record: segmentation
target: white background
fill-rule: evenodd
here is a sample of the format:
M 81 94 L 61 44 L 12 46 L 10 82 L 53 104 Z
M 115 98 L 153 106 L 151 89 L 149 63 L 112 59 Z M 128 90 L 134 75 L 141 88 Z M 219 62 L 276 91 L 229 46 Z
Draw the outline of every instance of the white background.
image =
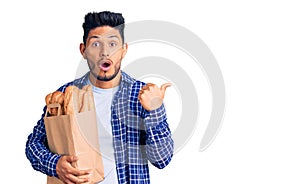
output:
M 136 0 L 124 1 L 57 1 L 22 1 L 2 1 L 0 6 L 1 76 L 2 87 L 1 94 L 1 154 L 0 159 L 2 179 L 7 180 L 11 183 L 45 183 L 45 175 L 33 170 L 25 155 L 25 144 L 27 137 L 40 117 L 44 103 L 44 96 L 62 84 L 73 79 L 81 56 L 78 49 L 82 38 L 83 15 L 89 11 L 109 10 L 123 13 L 128 23 L 140 20 L 161 20 L 176 23 L 196 33 L 208 46 L 216 58 L 224 76 L 226 91 L 226 111 L 222 127 L 214 142 L 203 152 L 199 152 L 199 146 L 205 126 L 200 123 L 189 142 L 174 157 L 169 166 L 162 171 L 151 167 L 151 174 L 152 183 L 197 183 L 210 184 L 229 183 L 233 184 L 248 183 L 299 183 L 300 155 L 299 143 L 300 137 L 299 115 L 300 93 L 299 80 L 300 18 L 299 6 L 296 0 L 275 1 L 259 0 L 246 1 L 242 0 L 184 1 L 171 1 L 163 0 L 141 1 Z M 174 125 L 170 124 L 174 130 Z

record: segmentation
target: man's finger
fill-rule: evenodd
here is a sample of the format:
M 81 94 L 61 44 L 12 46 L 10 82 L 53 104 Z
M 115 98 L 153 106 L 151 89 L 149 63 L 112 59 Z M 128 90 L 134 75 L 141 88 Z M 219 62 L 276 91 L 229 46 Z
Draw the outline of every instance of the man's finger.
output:
M 68 183 L 74 183 L 72 182 L 68 179 L 65 179 L 64 183 L 70 184 Z
M 82 176 L 80 177 L 70 174 L 66 177 L 68 177 L 67 180 L 68 180 L 72 183 L 81 183 L 88 182 L 90 178 L 90 176 L 88 175 Z
M 90 181 L 91 176 L 91 172 L 89 170 L 87 174 L 86 172 L 84 175 L 77 176 L 77 183 L 85 183 Z
M 78 159 L 78 157 L 76 156 L 65 156 L 66 161 L 71 163 L 77 161 Z
M 91 170 L 78 170 L 74 168 L 75 169 L 70 170 L 70 172 L 66 177 L 72 182 L 77 183 L 81 183 L 89 181 L 89 180 L 91 176 Z
M 92 172 L 92 170 L 90 169 L 86 169 L 88 170 L 78 170 L 80 171 L 76 174 L 79 176 L 81 176 L 85 177 L 86 175 L 90 175 Z
M 142 87 L 142 90 L 149 90 L 151 86 L 155 86 L 155 84 L 151 83 L 147 83 L 146 85 Z
M 86 178 L 90 176 L 91 176 L 92 172 L 92 170 L 90 169 L 88 170 L 81 170 L 80 172 L 80 176 L 78 176 L 79 179 Z
M 166 88 L 171 86 L 173 84 L 169 83 L 164 83 L 166 84 L 161 85 L 160 90 L 161 90 L 163 94 L 165 94 Z

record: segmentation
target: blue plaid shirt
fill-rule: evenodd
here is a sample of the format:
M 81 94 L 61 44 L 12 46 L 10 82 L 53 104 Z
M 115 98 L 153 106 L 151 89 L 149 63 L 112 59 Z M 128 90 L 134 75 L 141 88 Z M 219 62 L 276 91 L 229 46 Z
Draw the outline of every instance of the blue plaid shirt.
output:
M 150 184 L 148 160 L 156 167 L 161 169 L 168 165 L 173 155 L 174 143 L 171 137 L 171 133 L 167 121 L 165 109 L 163 105 L 160 108 L 150 111 L 144 109 L 138 100 L 138 91 L 146 84 L 132 78 L 123 71 L 119 90 L 116 93 L 113 100 L 111 110 L 111 120 L 113 139 L 113 144 L 115 152 L 116 167 L 118 178 L 120 184 Z M 37 123 L 32 132 L 28 137 L 26 144 L 26 156 L 30 161 L 34 169 L 46 174 L 50 176 L 54 176 L 58 177 L 56 171 L 56 165 L 58 160 L 61 156 L 50 152 L 47 145 L 46 133 L 43 120 L 45 113 L 46 107 L 44 107 L 42 117 Z M 86 75 L 62 86 L 57 90 L 64 92 L 67 86 L 71 85 L 75 85 L 80 88 L 87 84 L 89 72 Z

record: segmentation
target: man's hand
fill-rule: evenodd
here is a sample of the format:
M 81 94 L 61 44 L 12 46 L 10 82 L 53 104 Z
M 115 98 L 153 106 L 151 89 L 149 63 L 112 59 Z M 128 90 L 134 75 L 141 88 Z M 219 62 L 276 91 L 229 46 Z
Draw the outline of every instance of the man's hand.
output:
M 141 104 L 144 108 L 144 109 L 148 110 L 148 111 L 157 109 L 158 108 L 162 105 L 165 93 L 167 87 L 171 86 L 171 84 L 170 83 L 166 83 L 161 86 L 160 89 L 157 85 L 150 83 L 146 84 L 148 85 L 143 86 L 139 93 L 138 98 Z
M 57 165 L 56 166 L 56 171 L 58 175 L 60 180 L 61 180 L 66 184 L 78 184 L 87 183 L 89 182 L 91 170 L 79 170 L 75 168 L 70 164 L 78 160 L 78 157 L 74 156 L 62 156 L 58 161 Z

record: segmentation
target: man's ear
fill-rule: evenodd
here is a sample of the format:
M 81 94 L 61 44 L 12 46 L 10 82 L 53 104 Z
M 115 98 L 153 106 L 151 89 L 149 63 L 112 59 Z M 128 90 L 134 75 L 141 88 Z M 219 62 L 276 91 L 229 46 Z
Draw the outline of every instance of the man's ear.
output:
M 124 58 L 127 52 L 128 48 L 128 44 L 126 43 L 124 43 L 123 46 L 122 51 L 123 49 L 122 58 Z
M 80 43 L 80 52 L 82 55 L 85 60 L 86 58 L 85 49 L 85 45 L 82 43 Z

